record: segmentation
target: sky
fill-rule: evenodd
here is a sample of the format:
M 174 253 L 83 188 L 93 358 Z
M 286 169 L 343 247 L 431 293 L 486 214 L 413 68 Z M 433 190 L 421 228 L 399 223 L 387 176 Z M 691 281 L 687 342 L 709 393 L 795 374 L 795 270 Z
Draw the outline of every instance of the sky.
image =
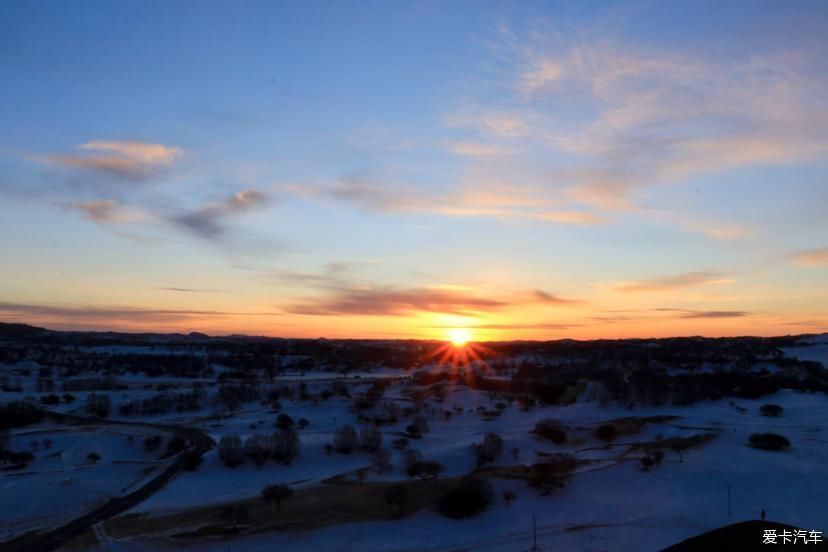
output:
M 445 338 L 460 327 L 478 340 L 801 334 L 828 331 L 828 3 L 823 1 L 449 2 L 5 1 L 0 6 L 0 320 L 55 328 L 343 338 Z

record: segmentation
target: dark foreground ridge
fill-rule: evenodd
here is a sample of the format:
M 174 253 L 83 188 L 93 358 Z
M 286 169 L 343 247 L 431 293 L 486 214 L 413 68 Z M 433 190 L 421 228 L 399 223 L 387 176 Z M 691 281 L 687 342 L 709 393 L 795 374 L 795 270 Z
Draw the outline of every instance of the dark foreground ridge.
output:
M 765 552 L 824 551 L 828 550 L 828 542 L 803 544 L 801 538 L 797 544 L 784 544 L 781 535 L 783 531 L 787 530 L 793 533 L 803 529 L 790 525 L 770 521 L 752 520 L 721 527 L 688 539 L 664 549 L 660 552 L 733 552 L 737 551 L 752 552 Z M 777 544 L 763 544 L 763 536 L 766 530 L 775 530 L 777 537 Z M 824 528 L 811 528 L 806 530 L 822 531 Z

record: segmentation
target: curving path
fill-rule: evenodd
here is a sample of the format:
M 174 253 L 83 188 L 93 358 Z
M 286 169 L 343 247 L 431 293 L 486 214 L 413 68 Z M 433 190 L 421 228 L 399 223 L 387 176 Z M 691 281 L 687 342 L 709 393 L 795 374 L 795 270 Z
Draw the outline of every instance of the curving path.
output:
M 73 539 L 91 529 L 96 524 L 107 520 L 137 505 L 159 490 L 183 468 L 183 451 L 161 472 L 142 486 L 128 494 L 112 498 L 100 506 L 64 524 L 47 532 L 34 535 L 28 534 L 0 544 L 0 549 L 7 552 L 45 552 L 55 550 L 66 544 Z M 47 412 L 47 416 L 57 421 L 70 423 L 102 425 L 117 425 L 150 428 L 171 432 L 181 436 L 187 440 L 189 445 L 188 450 L 193 450 L 202 455 L 216 444 L 207 434 L 195 428 L 179 425 L 118 421 L 84 417 L 52 412 Z

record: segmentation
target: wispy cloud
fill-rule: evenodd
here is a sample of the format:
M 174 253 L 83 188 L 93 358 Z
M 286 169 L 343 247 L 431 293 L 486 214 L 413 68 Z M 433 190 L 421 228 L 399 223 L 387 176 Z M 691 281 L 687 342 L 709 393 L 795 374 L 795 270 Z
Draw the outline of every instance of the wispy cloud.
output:
M 476 132 L 480 143 L 495 139 L 517 152 L 538 151 L 567 159 L 566 165 L 551 170 L 554 187 L 571 200 L 606 210 L 633 210 L 641 204 L 639 193 L 650 186 L 678 183 L 698 174 L 756 166 L 807 162 L 821 159 L 828 150 L 828 105 L 822 73 L 813 69 L 818 60 L 807 52 L 766 51 L 744 56 L 713 57 L 646 47 L 601 36 L 567 34 L 566 42 L 553 30 L 542 28 L 524 38 L 505 28 L 493 50 L 500 67 L 489 86 L 500 93 L 483 95 L 477 103 L 462 106 L 446 123 Z M 733 228 L 700 229 L 714 238 L 733 238 Z
M 219 239 L 223 237 L 226 231 L 226 220 L 231 217 L 239 215 L 265 205 L 269 199 L 262 192 L 250 189 L 235 194 L 219 202 L 211 203 L 187 213 L 170 217 L 171 222 L 186 229 L 196 235 L 206 239 Z
M 470 329 L 499 330 L 565 330 L 579 326 L 576 324 L 545 323 L 493 323 L 491 324 L 461 325 L 461 327 Z M 458 325 L 435 325 L 431 326 L 425 326 L 426 329 L 453 329 L 458 327 Z
M 135 222 L 145 218 L 144 214 L 135 210 L 124 207 L 117 200 L 111 199 L 83 202 L 72 202 L 62 205 L 65 209 L 82 213 L 84 218 L 91 221 L 99 223 L 116 223 Z
M 159 144 L 129 141 L 107 141 L 100 140 L 83 143 L 78 147 L 86 153 L 78 154 L 55 154 L 37 158 L 42 161 L 55 165 L 101 172 L 134 180 L 141 180 L 151 177 L 160 170 L 169 167 L 183 154 L 183 150 L 178 147 Z
M 155 289 L 166 291 L 184 293 L 213 293 L 218 290 L 208 289 L 185 288 L 183 287 L 159 287 Z
M 472 316 L 503 310 L 507 308 L 525 304 L 566 305 L 573 304 L 578 301 L 566 299 L 538 290 L 515 292 L 505 292 L 496 297 L 462 286 L 423 287 L 415 288 L 376 287 L 364 287 L 352 285 L 332 288 L 327 296 L 310 299 L 302 303 L 288 307 L 287 311 L 295 314 L 322 315 L 352 314 L 359 315 L 390 315 L 401 316 L 422 312 Z
M 667 291 L 705 285 L 727 283 L 728 281 L 723 273 L 712 271 L 698 271 L 660 277 L 621 284 L 617 285 L 615 289 L 622 292 L 654 292 Z
M 680 318 L 689 319 L 713 319 L 734 318 L 738 318 L 747 316 L 751 313 L 744 311 L 685 311 L 680 316 Z
M 332 297 L 323 298 L 290 307 L 288 311 L 295 314 L 324 315 L 352 314 L 359 315 L 407 315 L 418 312 L 444 313 L 462 315 L 469 315 L 500 310 L 509 306 L 509 302 L 493 298 L 474 295 L 464 291 L 444 289 L 421 288 L 396 289 L 392 288 L 349 288 L 337 290 Z
M 801 251 L 790 254 L 789 257 L 794 264 L 801 266 L 808 266 L 812 267 L 821 266 L 828 266 L 828 247 L 818 248 Z
M 332 200 L 347 202 L 365 210 L 388 213 L 428 214 L 455 217 L 484 217 L 500 219 L 527 220 L 570 225 L 596 225 L 606 222 L 605 218 L 583 209 L 561 209 L 559 203 L 524 190 L 495 186 L 458 189 L 445 194 L 428 194 L 419 190 L 390 185 L 382 186 L 364 179 L 346 179 L 327 186 L 311 186 L 290 184 L 283 187 L 284 191 L 295 196 L 318 201 Z
M 212 317 L 239 316 L 279 316 L 279 313 L 267 312 L 241 312 L 194 309 L 150 309 L 134 307 L 103 307 L 81 306 L 67 306 L 4 302 L 0 302 L 0 315 L 17 319 L 45 318 L 62 320 L 68 322 L 75 320 L 100 320 L 104 322 L 126 319 L 143 322 L 171 322 L 207 316 Z
M 579 303 L 582 301 L 564 298 L 557 295 L 546 292 L 545 291 L 536 289 L 531 291 L 531 297 L 536 301 L 542 303 L 561 305 L 569 305 Z
M 470 157 L 477 157 L 484 158 L 506 156 L 515 152 L 512 148 L 501 146 L 496 144 L 480 142 L 464 141 L 466 142 L 455 142 L 448 144 L 448 150 L 455 155 Z

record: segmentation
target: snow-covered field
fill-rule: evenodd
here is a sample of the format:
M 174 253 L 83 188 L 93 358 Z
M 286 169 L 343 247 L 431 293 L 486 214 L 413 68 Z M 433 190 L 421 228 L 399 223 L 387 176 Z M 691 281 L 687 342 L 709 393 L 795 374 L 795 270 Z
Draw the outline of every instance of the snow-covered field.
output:
M 54 526 L 69 520 L 114 496 L 118 496 L 140 484 L 142 479 L 153 475 L 162 463 L 157 461 L 158 453 L 147 453 L 141 443 L 149 434 L 132 428 L 120 430 L 109 428 L 56 426 L 43 424 L 12 432 L 10 443 L 11 450 L 31 450 L 37 458 L 24 469 L 0 473 L 0 539 L 4 540 L 32 529 Z M 94 462 L 88 456 L 94 453 L 101 459 Z
M 464 550 L 506 551 L 527 550 L 531 544 L 532 517 L 536 515 L 539 544 L 543 550 L 568 551 L 636 551 L 657 550 L 691 536 L 732 522 L 759 518 L 761 509 L 767 510 L 768 519 L 794 523 L 809 529 L 825 530 L 828 508 L 823 486 L 828 479 L 828 437 L 820 420 L 828 419 L 828 397 L 784 391 L 758 401 L 740 400 L 735 403 L 748 411 L 743 414 L 723 400 L 681 408 L 635 409 L 634 415 L 673 414 L 682 417 L 672 423 L 684 427 L 714 427 L 722 430 L 721 435 L 709 444 L 686 452 L 683 464 L 676 455 L 668 454 L 662 465 L 643 473 L 634 459 L 606 467 L 584 470 L 559 492 L 543 497 L 519 481 L 494 480 L 497 498 L 492 508 L 469 520 L 448 520 L 434 511 L 424 510 L 404 519 L 333 526 L 306 532 L 281 532 L 239 537 L 230 541 L 203 541 L 181 550 L 242 550 L 252 552 L 271 550 L 367 551 Z M 538 409 L 529 416 L 509 411 L 497 425 L 506 442 L 504 450 L 520 447 L 525 458 L 537 450 L 552 450 L 556 447 L 535 440 L 528 432 L 533 419 L 552 414 L 575 426 L 631 415 L 628 410 L 578 403 L 558 409 Z M 468 447 L 488 428 L 470 415 L 445 423 L 435 423 L 420 447 L 427 457 L 446 463 L 449 473 L 463 473 L 474 467 Z M 288 481 L 297 473 L 309 475 L 350 469 L 354 458 L 335 458 L 336 467 L 324 463 L 308 462 L 305 468 L 252 468 L 233 476 L 232 481 L 253 493 L 266 481 Z M 759 431 L 775 431 L 791 439 L 791 450 L 780 453 L 757 450 L 746 445 L 749 434 Z M 619 439 L 618 444 L 686 430 L 659 424 L 647 426 L 646 433 Z M 786 408 L 783 417 L 769 418 L 758 415 L 759 406 L 771 401 Z M 183 495 L 198 484 L 183 477 L 168 488 L 168 492 Z M 499 498 L 507 487 L 518 494 L 510 505 Z M 145 510 L 160 504 L 151 500 L 139 507 Z M 220 486 L 215 488 L 218 496 L 229 497 Z M 728 514 L 728 485 L 731 493 L 731 510 Z M 241 489 L 235 496 L 247 494 Z
M 430 430 L 422 439 L 411 439 L 409 447 L 446 467 L 441 477 L 461 476 L 476 469 L 472 447 L 490 431 L 503 437 L 502 453 L 494 464 L 507 467 L 536 463 L 543 453 L 568 452 L 586 462 L 564 488 L 544 497 L 521 480 L 491 478 L 496 500 L 485 512 L 466 520 L 447 519 L 430 507 L 399 519 L 333 525 L 313 530 L 245 534 L 229 539 L 204 538 L 189 543 L 152 535 L 113 538 L 102 523 L 95 531 L 110 550 L 289 551 L 364 551 L 465 550 L 502 552 L 530 549 L 533 518 L 541 551 L 655 551 L 702 532 L 742 520 L 757 519 L 764 509 L 769 519 L 819 531 L 828 531 L 828 500 L 824 500 L 828 470 L 828 395 L 785 390 L 754 400 L 727 398 L 685 406 L 627 407 L 594 401 L 586 391 L 568 406 L 537 406 L 525 412 L 511 401 L 495 419 L 484 420 L 477 408 L 492 411 L 502 398 L 449 383 L 444 401 L 427 400 L 425 410 Z M 37 459 L 23 470 L 0 472 L 0 540 L 71 519 L 108 499 L 131 491 L 160 471 L 159 451 L 146 452 L 142 440 L 157 430 L 102 424 L 95 426 L 34 425 L 13 431 L 9 449 L 34 451 Z M 351 477 L 372 463 L 369 453 L 340 454 L 325 451 L 340 426 L 348 424 L 361 429 L 350 399 L 336 395 L 322 401 L 281 398 L 281 412 L 310 423 L 299 431 L 301 456 L 287 467 L 270 461 L 259 468 L 249 461 L 236 469 L 224 466 L 215 448 L 207 453 L 198 471 L 182 473 L 125 514 L 160 518 L 196 507 L 258 497 L 265 486 L 282 482 L 298 490 L 321 485 L 323 480 L 336 476 Z M 131 375 L 117 378 L 130 388 L 107 392 L 113 399 L 113 419 L 192 425 L 218 441 L 224 435 L 272 434 L 276 414 L 260 400 L 245 403 L 230 415 L 215 417 L 215 405 L 207 402 L 197 411 L 124 418 L 116 408 L 125 400 L 155 396 L 161 383 L 186 392 L 195 380 Z M 276 385 L 305 383 L 314 396 L 338 379 L 355 395 L 366 390 L 375 376 L 392 378 L 383 400 L 411 407 L 407 392 L 415 387 L 405 372 L 386 368 L 380 371 L 341 375 L 330 372 L 291 373 L 263 387 L 263 394 Z M 643 472 L 631 444 L 711 433 L 718 434 L 711 442 L 686 451 L 682 458 L 669 450 L 661 464 Z M 657 415 L 677 416 L 662 423 L 649 423 L 607 446 L 592 435 L 597 426 L 610 420 Z M 401 436 L 412 418 L 403 416 L 397 423 L 380 427 L 394 467 L 387 473 L 365 470 L 369 481 L 408 480 L 399 453 L 390 443 Z M 787 357 L 828 363 L 828 339 L 824 335 L 783 350 Z M 534 436 L 531 429 L 543 418 L 557 418 L 567 429 L 569 440 L 560 446 Z M 791 448 L 781 453 L 750 448 L 747 438 L 755 432 L 776 432 L 790 439 Z M 88 392 L 77 392 L 75 403 L 50 406 L 51 410 L 80 413 Z M 2 401 L 36 393 L 33 378 L 22 378 L 23 392 L 1 392 Z M 759 407 L 772 402 L 785 408 L 780 417 L 761 416 Z M 216 392 L 215 381 L 201 380 L 208 397 Z M 517 494 L 509 504 L 502 497 L 507 489 Z M 37 366 L 14 366 L 15 370 L 36 372 Z M 89 453 L 99 453 L 101 460 L 92 464 Z

